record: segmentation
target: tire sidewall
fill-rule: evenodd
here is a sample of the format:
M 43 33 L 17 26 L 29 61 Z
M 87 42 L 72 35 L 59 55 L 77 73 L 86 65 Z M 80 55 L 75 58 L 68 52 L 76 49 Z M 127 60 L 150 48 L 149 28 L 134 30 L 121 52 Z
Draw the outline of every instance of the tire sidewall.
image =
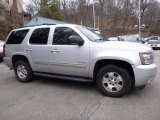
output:
M 15 77 L 16 75 L 17 80 L 23 83 L 26 83 L 31 81 L 32 79 L 33 73 L 31 68 L 29 64 L 25 62 L 20 60 L 20 61 L 17 62 L 14 67 Z M 25 68 L 27 72 L 27 75 L 25 79 L 22 79 L 18 76 L 17 71 L 18 66 L 21 66 L 19 65 L 23 65 Z
M 103 94 L 111 97 L 121 97 L 128 93 L 130 91 L 131 85 L 131 78 L 129 74 L 125 69 L 118 67 L 114 65 L 109 65 L 104 67 L 98 72 L 96 80 L 97 86 Z M 117 92 L 111 92 L 105 89 L 102 82 L 103 78 L 103 77 L 106 73 L 110 73 L 108 72 L 115 72 L 119 74 L 122 78 L 123 80 L 123 87 Z

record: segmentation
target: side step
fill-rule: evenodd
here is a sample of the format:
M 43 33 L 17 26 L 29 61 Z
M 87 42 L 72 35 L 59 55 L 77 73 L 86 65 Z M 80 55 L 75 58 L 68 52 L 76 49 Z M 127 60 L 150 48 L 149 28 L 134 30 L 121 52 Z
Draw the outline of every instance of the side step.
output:
M 93 82 L 93 79 L 92 79 L 81 77 L 70 76 L 64 75 L 51 74 L 36 72 L 34 72 L 34 75 L 38 76 L 42 76 L 51 78 L 55 78 L 67 80 L 73 81 L 86 82 Z

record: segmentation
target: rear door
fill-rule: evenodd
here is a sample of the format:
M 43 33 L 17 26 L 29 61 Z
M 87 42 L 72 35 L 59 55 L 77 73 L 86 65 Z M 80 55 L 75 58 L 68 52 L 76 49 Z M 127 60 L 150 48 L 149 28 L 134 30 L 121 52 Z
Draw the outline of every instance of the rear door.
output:
M 27 50 L 25 51 L 29 53 L 30 61 L 31 62 L 33 71 L 42 72 L 49 72 L 48 63 L 48 41 L 50 29 L 49 27 L 46 27 L 42 28 L 38 28 L 34 30 L 29 40 L 29 44 Z

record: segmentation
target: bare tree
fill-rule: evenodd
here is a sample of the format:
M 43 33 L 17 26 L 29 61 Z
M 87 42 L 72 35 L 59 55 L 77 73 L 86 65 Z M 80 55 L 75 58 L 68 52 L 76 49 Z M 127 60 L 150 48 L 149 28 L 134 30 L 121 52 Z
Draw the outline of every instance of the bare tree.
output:
M 78 0 L 73 0 L 69 2 L 68 7 L 68 15 L 67 13 L 68 17 L 70 14 L 72 17 L 70 20 L 71 22 L 76 24 L 77 22 L 77 25 L 79 21 L 78 20 L 77 15 L 78 9 L 77 11 L 78 4 Z
M 40 0 L 29 0 L 29 3 L 23 3 L 25 4 L 25 8 L 27 12 L 31 14 L 33 16 L 35 16 L 36 12 L 37 14 L 40 8 Z
M 124 34 L 129 31 L 133 31 L 135 30 L 134 26 L 138 24 L 138 1 L 140 0 L 99 0 L 99 4 L 95 4 L 96 19 L 99 16 L 100 24 L 100 29 L 105 30 L 112 31 L 111 34 L 113 35 L 117 35 L 120 33 L 116 31 L 121 30 Z M 59 7 L 61 10 L 63 14 L 64 18 L 65 21 L 77 24 L 81 24 L 82 23 L 83 25 L 93 27 L 93 11 L 92 0 L 59 0 L 60 4 Z M 155 0 L 141 0 L 141 10 L 142 24 L 144 24 L 148 25 L 151 30 L 155 29 L 159 26 L 160 10 L 160 3 Z M 33 15 L 37 13 L 39 13 L 40 5 L 40 0 L 31 0 L 29 1 L 31 2 L 26 5 L 26 10 Z M 102 31 L 103 33 L 107 34 L 109 34 L 104 31 Z M 48 12 L 46 14 L 48 13 L 53 14 L 49 12 Z M 96 24 L 97 24 L 97 20 L 96 20 Z

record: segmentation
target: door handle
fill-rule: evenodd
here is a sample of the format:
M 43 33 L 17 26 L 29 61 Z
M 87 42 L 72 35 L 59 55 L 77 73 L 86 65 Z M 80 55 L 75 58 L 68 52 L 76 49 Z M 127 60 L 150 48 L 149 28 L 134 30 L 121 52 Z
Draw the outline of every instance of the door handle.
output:
M 61 52 L 57 49 L 55 49 L 50 51 L 53 53 L 57 53 Z
M 28 49 L 25 51 L 30 52 L 32 51 L 32 49 Z

